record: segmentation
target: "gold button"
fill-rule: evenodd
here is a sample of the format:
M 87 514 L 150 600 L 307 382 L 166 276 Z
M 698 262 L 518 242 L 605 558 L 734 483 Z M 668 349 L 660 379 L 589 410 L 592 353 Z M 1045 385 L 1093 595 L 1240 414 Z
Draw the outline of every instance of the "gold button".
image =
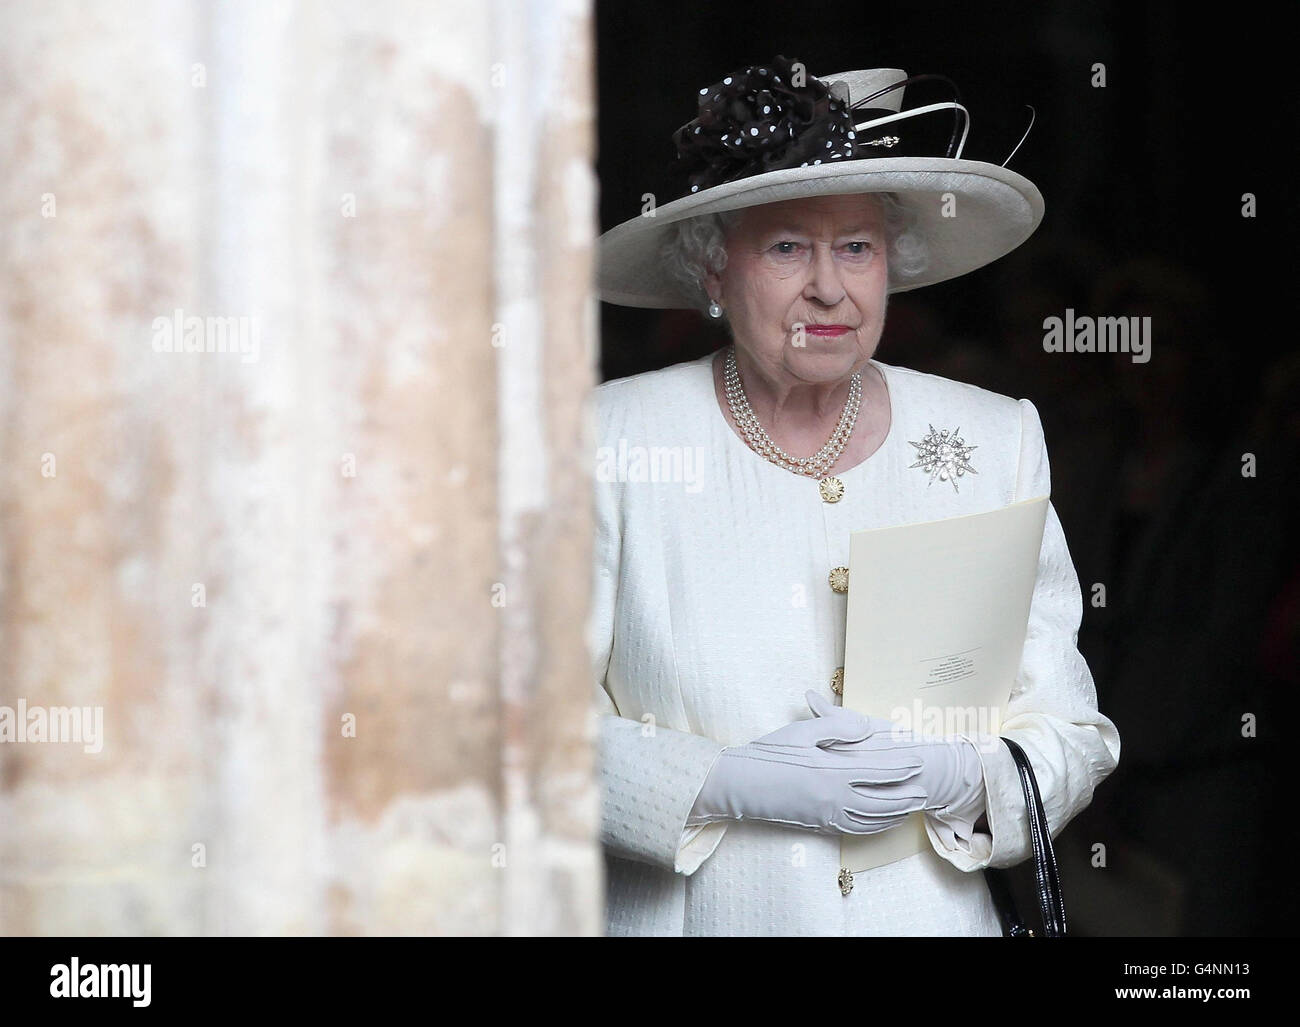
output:
M 831 688 L 836 695 L 843 695 L 843 689 L 844 668 L 842 666 L 836 669 L 831 679 Z
M 821 480 L 819 484 L 821 496 L 826 503 L 837 503 L 842 497 L 844 493 L 844 485 L 841 479 L 832 476 Z
M 845 593 L 848 591 L 849 569 L 846 567 L 836 567 L 830 572 L 829 579 L 829 583 L 832 590 L 838 593 Z

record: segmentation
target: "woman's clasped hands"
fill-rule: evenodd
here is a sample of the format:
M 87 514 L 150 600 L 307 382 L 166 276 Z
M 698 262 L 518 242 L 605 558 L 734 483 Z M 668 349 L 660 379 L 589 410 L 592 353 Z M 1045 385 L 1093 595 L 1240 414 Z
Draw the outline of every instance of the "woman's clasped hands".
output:
M 727 819 L 753 819 L 809 829 L 822 833 L 872 834 L 890 829 L 918 810 L 936 811 L 943 822 L 955 821 L 966 835 L 983 809 L 985 797 L 982 766 L 975 746 L 967 738 L 933 739 L 913 735 L 892 721 L 868 716 L 837 706 L 811 690 L 805 694 L 814 718 L 794 722 L 747 744 L 727 748 L 718 756 L 696 799 L 688 826 Z

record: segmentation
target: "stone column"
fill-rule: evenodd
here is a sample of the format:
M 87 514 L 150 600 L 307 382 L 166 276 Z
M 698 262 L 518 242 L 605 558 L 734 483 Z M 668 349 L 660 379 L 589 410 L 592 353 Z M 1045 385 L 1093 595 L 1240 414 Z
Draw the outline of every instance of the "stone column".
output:
M 591 15 L 586 0 L 535 0 L 526 19 L 509 0 L 60 3 L 0 5 L 0 196 L 6 229 L 0 239 L 0 933 L 13 934 L 598 934 L 601 901 L 584 632 L 591 562 L 585 397 L 594 381 Z

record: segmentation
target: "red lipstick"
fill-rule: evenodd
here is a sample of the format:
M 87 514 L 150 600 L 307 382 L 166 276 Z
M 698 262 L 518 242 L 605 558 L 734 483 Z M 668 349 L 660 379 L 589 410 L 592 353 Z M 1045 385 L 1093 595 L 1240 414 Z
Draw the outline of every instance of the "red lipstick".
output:
M 805 324 L 804 329 L 806 334 L 824 337 L 831 337 L 838 336 L 851 331 L 850 327 L 839 324 L 827 325 L 815 324 Z

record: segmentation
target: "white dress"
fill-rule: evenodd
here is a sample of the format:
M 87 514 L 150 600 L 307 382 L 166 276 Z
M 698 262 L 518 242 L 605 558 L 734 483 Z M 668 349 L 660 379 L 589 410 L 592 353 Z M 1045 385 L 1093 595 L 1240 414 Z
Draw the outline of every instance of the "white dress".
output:
M 817 480 L 783 470 L 752 452 L 729 426 L 715 397 L 710 357 L 604 384 L 596 390 L 596 544 L 593 605 L 588 629 L 595 684 L 608 935 L 998 935 L 1001 929 L 980 868 L 1013 865 L 1031 856 L 1022 792 L 1012 759 L 996 741 L 982 753 L 991 836 L 943 837 L 927 815 L 931 850 L 856 876 L 848 896 L 838 887 L 840 837 L 751 820 L 685 827 L 696 796 L 718 752 L 811 716 L 803 693 L 814 688 L 836 703 L 831 677 L 842 664 L 847 597 L 828 586 L 830 569 L 848 566 L 851 531 L 988 511 L 1050 492 L 1048 459 L 1038 413 L 1031 402 L 872 360 L 887 384 L 892 414 L 889 434 L 873 456 L 839 476 L 846 488 L 839 503 L 824 502 Z M 1079 584 L 1055 510 L 1049 509 L 1023 659 L 1000 733 L 1021 743 L 1033 764 L 1053 835 L 1090 802 L 1095 786 L 1117 766 L 1120 744 L 1115 726 L 1097 710 L 1093 678 L 1076 644 L 1082 609 Z M 962 430 L 977 474 L 960 478 L 960 492 L 911 465 L 930 426 Z

